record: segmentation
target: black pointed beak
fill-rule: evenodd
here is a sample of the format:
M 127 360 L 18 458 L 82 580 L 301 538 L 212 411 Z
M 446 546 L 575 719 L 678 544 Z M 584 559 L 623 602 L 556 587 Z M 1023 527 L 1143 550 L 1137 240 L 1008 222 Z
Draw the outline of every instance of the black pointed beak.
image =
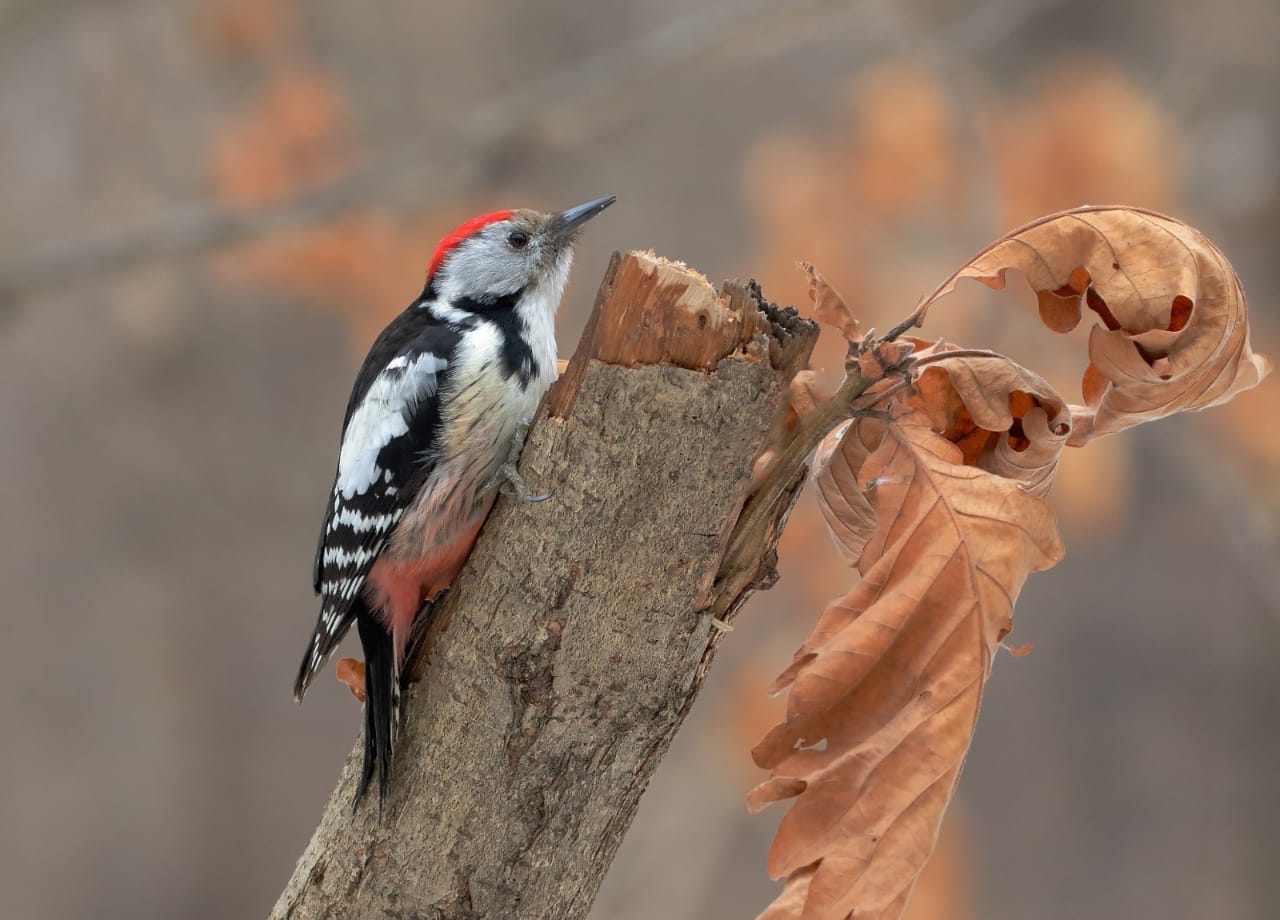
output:
M 606 196 L 560 212 L 557 214 L 560 234 L 563 239 L 571 239 L 584 223 L 600 213 L 616 201 L 616 196 Z

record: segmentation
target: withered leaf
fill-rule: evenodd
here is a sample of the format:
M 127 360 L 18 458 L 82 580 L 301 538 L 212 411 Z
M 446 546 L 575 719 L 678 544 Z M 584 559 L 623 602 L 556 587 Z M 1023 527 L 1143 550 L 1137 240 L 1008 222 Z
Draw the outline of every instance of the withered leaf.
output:
M 815 458 L 814 478 L 819 494 L 819 505 L 826 524 L 841 555 L 850 566 L 856 565 L 865 544 L 875 530 L 876 517 L 869 497 L 878 483 L 872 483 L 865 490 L 859 482 L 857 475 L 863 464 L 882 438 L 882 428 L 872 420 L 864 420 L 856 426 L 851 422 L 828 435 Z
M 846 340 L 855 341 L 859 335 L 859 322 L 841 296 L 809 262 L 802 262 L 801 266 L 809 278 L 809 296 L 814 305 L 814 314 L 819 321 L 839 329 Z
M 802 418 L 808 414 L 819 404 L 826 401 L 831 395 L 822 385 L 816 373 L 811 370 L 806 369 L 796 372 L 789 384 L 789 408 L 797 419 Z
M 917 422 L 926 423 L 960 448 L 964 462 L 1016 481 L 1033 494 L 1046 496 L 1071 427 L 1068 407 L 1045 380 L 1005 357 L 961 353 L 949 358 L 947 352 L 961 352 L 954 345 L 912 339 L 917 356 L 928 361 L 913 390 L 901 395 L 893 412 L 918 412 Z M 821 512 L 839 552 L 850 565 L 856 565 L 863 547 L 876 528 L 869 494 L 887 480 L 883 476 L 869 478 L 864 492 L 856 474 L 882 437 L 881 424 L 865 419 L 851 431 L 845 425 L 828 435 L 816 454 L 814 472 Z
M 1003 289 L 1008 270 L 1020 270 L 1038 297 L 1041 318 L 1053 331 L 1068 332 L 1078 324 L 1085 306 L 1102 322 L 1090 332 L 1089 363 L 1083 373 L 1084 406 L 1074 406 L 1071 445 L 1082 445 L 1092 438 L 1177 412 L 1214 406 L 1257 384 L 1271 370 L 1270 362 L 1250 349 L 1245 296 L 1230 263 L 1209 239 L 1180 221 L 1149 211 L 1124 207 L 1085 207 L 1044 217 L 999 239 L 943 283 L 923 304 L 923 310 L 953 290 L 962 278 L 972 278 L 994 289 Z
M 786 716 L 752 751 L 771 776 L 748 796 L 752 810 L 793 798 L 770 851 L 769 872 L 788 881 L 761 920 L 843 920 L 848 916 L 897 920 L 929 855 L 969 746 L 983 688 L 994 654 L 1012 627 L 1012 606 L 1028 573 L 1052 566 L 1063 554 L 1052 515 L 1044 501 L 1064 447 L 1178 411 L 1212 406 L 1259 382 L 1271 365 L 1250 351 L 1245 301 L 1231 266 L 1207 239 L 1178 221 L 1132 208 L 1084 208 L 1040 220 L 997 241 L 925 299 L 918 316 L 965 277 L 1002 289 L 1008 269 L 1020 269 L 1037 293 L 1042 320 L 1054 331 L 1076 327 L 1085 305 L 1097 315 L 1082 385 L 1086 406 L 1068 406 L 1041 377 L 1002 356 L 913 339 L 915 379 L 910 387 L 876 374 L 884 368 L 868 340 L 858 350 L 860 374 L 876 379 L 857 405 L 888 409 L 888 419 L 858 417 L 826 436 L 815 462 L 820 507 L 839 548 L 863 580 L 829 606 L 774 688 L 790 690 Z M 814 288 L 823 282 L 809 269 Z
M 1005 357 L 994 355 L 947 354 L 962 351 L 947 343 L 934 343 L 923 353 L 931 362 L 920 375 L 916 391 L 904 399 L 905 404 L 928 414 L 936 430 L 961 444 L 967 463 L 1018 482 L 1040 497 L 1048 494 L 1061 452 L 1070 437 L 1072 420 L 1069 408 L 1045 379 Z M 964 439 L 957 437 L 957 426 L 964 419 L 972 424 L 974 431 Z
M 888 426 L 859 420 L 828 442 L 819 463 L 819 487 L 868 502 L 877 525 L 858 555 L 863 581 L 829 606 L 779 684 L 790 689 L 787 717 L 752 752 L 772 776 L 751 794 L 754 807 L 793 796 L 796 802 L 781 824 L 769 857 L 770 875 L 791 879 L 782 899 L 762 916 L 772 918 L 897 917 L 930 851 L 969 745 L 983 685 L 996 647 L 1009 629 L 1013 601 L 1028 574 L 1056 563 L 1062 552 L 1049 507 L 1017 482 L 965 464 L 962 448 L 934 430 L 929 414 L 918 405 Z
M 357 659 L 349 658 L 342 658 L 336 664 L 335 670 L 337 679 L 346 687 L 357 700 L 363 703 L 366 697 L 365 684 L 365 664 Z

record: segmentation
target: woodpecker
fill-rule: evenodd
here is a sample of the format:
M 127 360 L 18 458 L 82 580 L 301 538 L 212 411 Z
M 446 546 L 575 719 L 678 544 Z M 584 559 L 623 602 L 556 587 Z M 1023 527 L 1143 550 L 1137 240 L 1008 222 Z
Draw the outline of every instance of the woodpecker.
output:
M 380 807 L 389 786 L 393 745 L 399 717 L 400 675 L 410 630 L 421 608 L 451 584 L 466 558 L 504 480 L 523 498 L 533 500 L 514 467 L 529 419 L 557 372 L 554 318 L 571 266 L 574 242 L 583 224 L 616 201 L 611 195 L 560 212 L 498 211 L 470 219 L 443 238 L 430 261 L 424 291 L 376 338 L 357 375 L 346 409 L 334 484 L 327 502 L 313 569 L 313 585 L 322 607 L 294 685 L 297 701 L 354 622 L 366 660 L 364 761 L 353 805 L 357 807 L 377 771 Z

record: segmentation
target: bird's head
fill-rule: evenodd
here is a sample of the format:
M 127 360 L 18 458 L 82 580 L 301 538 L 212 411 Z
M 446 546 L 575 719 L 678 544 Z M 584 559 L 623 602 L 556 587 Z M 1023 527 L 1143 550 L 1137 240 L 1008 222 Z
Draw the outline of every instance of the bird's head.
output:
M 525 300 L 531 294 L 554 310 L 562 293 L 572 261 L 573 245 L 583 224 L 613 203 L 616 197 L 609 195 L 563 211 L 544 213 L 526 209 L 493 212 L 470 219 L 441 240 L 428 269 L 428 292 L 447 303 L 465 310 L 471 305 L 482 310 L 511 297 Z

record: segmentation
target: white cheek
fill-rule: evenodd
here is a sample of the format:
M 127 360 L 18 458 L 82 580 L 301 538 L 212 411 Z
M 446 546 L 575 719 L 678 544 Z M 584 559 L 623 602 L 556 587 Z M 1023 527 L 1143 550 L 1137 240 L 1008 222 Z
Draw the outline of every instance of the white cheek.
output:
M 483 237 L 465 242 L 453 253 L 447 264 L 446 277 L 441 280 L 439 291 L 446 301 L 487 295 L 499 297 L 515 293 L 524 287 L 530 274 L 528 253 L 513 251 L 502 241 Z
M 571 246 L 563 251 L 556 265 L 552 280 L 555 292 L 555 299 L 558 304 L 567 282 L 574 259 L 574 251 Z

